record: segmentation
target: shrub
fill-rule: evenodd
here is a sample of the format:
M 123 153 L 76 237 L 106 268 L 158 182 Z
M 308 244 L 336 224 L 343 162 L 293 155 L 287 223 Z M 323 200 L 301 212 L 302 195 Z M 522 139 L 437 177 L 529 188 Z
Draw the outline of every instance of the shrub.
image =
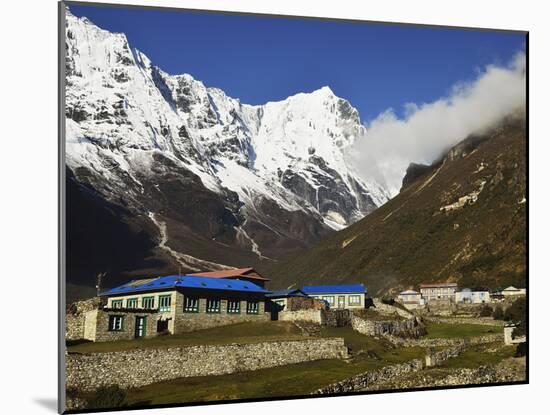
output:
M 87 403 L 89 408 L 115 408 L 124 407 L 126 400 L 126 392 L 117 385 L 113 385 L 111 386 L 101 387 L 97 389 L 89 399 Z
M 510 321 L 517 323 L 524 321 L 526 316 L 526 300 L 524 297 L 518 299 L 511 304 L 506 310 L 504 314 L 504 319 Z
M 492 315 L 495 320 L 503 320 L 504 318 L 504 313 L 502 307 L 499 305 L 497 305 L 494 310 Z
M 527 352 L 527 343 L 525 342 L 521 343 L 520 342 L 517 346 L 515 354 L 515 357 L 521 357 L 526 356 Z
M 490 306 L 486 305 L 484 305 L 481 309 L 479 314 L 481 318 L 482 317 L 489 317 L 493 315 L 493 310 Z

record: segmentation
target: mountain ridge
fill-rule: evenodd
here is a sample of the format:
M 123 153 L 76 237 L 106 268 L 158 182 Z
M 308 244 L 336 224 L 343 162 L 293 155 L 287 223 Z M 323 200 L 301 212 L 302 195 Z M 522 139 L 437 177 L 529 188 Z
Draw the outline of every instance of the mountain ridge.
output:
M 184 261 L 185 256 L 221 267 L 246 265 L 275 260 L 301 251 L 337 229 L 342 229 L 375 209 L 389 198 L 389 193 L 377 181 L 361 179 L 346 160 L 344 150 L 365 133 L 357 110 L 326 86 L 309 93 L 299 93 L 284 100 L 253 106 L 228 96 L 219 88 L 209 87 L 189 74 L 170 75 L 152 63 L 146 55 L 130 46 L 125 34 L 108 32 L 94 25 L 89 19 L 76 17 L 67 10 L 66 29 L 66 160 L 74 192 L 93 191 L 106 202 L 97 209 L 113 212 L 108 206 L 113 203 L 125 208 L 120 220 L 143 230 L 154 246 L 146 252 L 165 264 L 153 269 L 160 272 L 170 269 L 194 270 L 192 263 Z M 91 274 L 110 268 L 112 264 L 98 260 L 87 273 L 84 264 L 68 273 L 70 278 L 90 283 Z M 110 236 L 105 233 L 90 236 L 90 243 L 71 241 L 93 257 L 99 241 Z M 89 228 L 90 218 L 75 214 L 72 229 Z M 110 271 L 122 274 L 137 272 L 132 263 Z M 230 246 L 231 256 L 220 252 Z M 105 220 L 109 216 L 93 211 Z
M 424 282 L 448 281 L 457 282 L 463 286 L 483 286 L 493 289 L 509 285 L 525 286 L 527 269 L 526 256 L 526 134 L 524 113 L 507 119 L 485 133 L 472 135 L 451 148 L 441 159 L 428 166 L 413 165 L 404 179 L 401 192 L 371 214 L 341 231 L 334 233 L 298 257 L 272 265 L 268 270 L 279 288 L 293 284 L 337 282 L 345 283 L 364 282 L 372 294 L 395 294 L 400 290 L 415 287 Z

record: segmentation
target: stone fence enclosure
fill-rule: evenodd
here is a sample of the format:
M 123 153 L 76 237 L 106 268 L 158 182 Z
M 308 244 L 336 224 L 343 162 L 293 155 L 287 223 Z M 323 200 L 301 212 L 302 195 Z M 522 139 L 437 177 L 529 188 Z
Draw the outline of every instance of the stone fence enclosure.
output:
M 347 358 L 348 351 L 343 338 L 328 338 L 307 340 L 267 342 L 248 344 L 210 345 L 157 349 L 142 349 L 116 352 L 85 354 L 69 353 L 66 357 L 66 385 L 68 389 L 73 388 L 82 391 L 91 391 L 101 387 L 115 384 L 123 388 L 132 388 L 162 381 L 185 377 L 220 375 L 324 359 Z
M 352 314 L 351 319 L 351 325 L 354 330 L 362 334 L 370 336 L 392 336 L 413 338 L 417 338 L 426 334 L 426 330 L 423 324 L 418 321 L 416 317 L 410 318 L 407 320 L 393 320 L 381 321 L 365 319 Z

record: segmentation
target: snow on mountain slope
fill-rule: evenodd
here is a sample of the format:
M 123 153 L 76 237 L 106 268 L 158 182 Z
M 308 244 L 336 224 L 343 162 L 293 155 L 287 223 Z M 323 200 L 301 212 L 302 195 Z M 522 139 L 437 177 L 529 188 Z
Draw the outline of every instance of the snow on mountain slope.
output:
M 340 229 L 363 217 L 390 198 L 389 193 L 375 181 L 363 182 L 344 160 L 344 149 L 360 136 L 363 129 L 357 111 L 346 100 L 339 98 L 327 87 L 308 93 L 301 93 L 281 101 L 257 106 L 248 105 L 228 96 L 220 89 L 208 87 L 188 74 L 170 75 L 155 66 L 143 53 L 130 47 L 125 35 L 100 29 L 86 18 L 77 18 L 67 10 L 66 39 L 66 66 L 67 164 L 77 179 L 90 185 L 108 200 L 117 201 L 141 213 L 154 211 L 157 196 L 151 196 L 162 177 L 182 182 L 190 180 L 210 195 L 216 193 L 228 212 L 222 214 L 224 224 L 235 229 L 226 232 L 226 237 L 254 252 L 261 258 L 264 246 L 253 238 L 260 228 L 279 237 L 299 238 L 305 231 L 297 230 L 298 212 L 321 226 Z M 293 215 L 293 221 L 283 217 L 278 223 L 272 216 Z M 316 235 L 315 226 L 308 224 L 308 234 Z M 263 238 L 265 246 L 271 238 Z

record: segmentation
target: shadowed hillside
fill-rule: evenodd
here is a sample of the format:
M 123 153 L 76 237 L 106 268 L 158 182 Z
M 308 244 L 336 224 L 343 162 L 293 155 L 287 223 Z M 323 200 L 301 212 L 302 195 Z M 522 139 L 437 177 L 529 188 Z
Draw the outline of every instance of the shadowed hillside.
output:
M 424 282 L 446 280 L 455 281 L 464 286 L 482 285 L 491 288 L 512 284 L 525 287 L 526 269 L 526 148 L 525 120 L 509 120 L 486 134 L 469 137 L 454 147 L 439 161 L 430 166 L 412 166 L 403 181 L 404 185 L 397 196 L 363 219 L 349 227 L 330 236 L 305 254 L 276 264 L 267 273 L 273 279 L 273 286 L 285 287 L 295 283 L 364 282 L 372 293 L 394 291 Z

